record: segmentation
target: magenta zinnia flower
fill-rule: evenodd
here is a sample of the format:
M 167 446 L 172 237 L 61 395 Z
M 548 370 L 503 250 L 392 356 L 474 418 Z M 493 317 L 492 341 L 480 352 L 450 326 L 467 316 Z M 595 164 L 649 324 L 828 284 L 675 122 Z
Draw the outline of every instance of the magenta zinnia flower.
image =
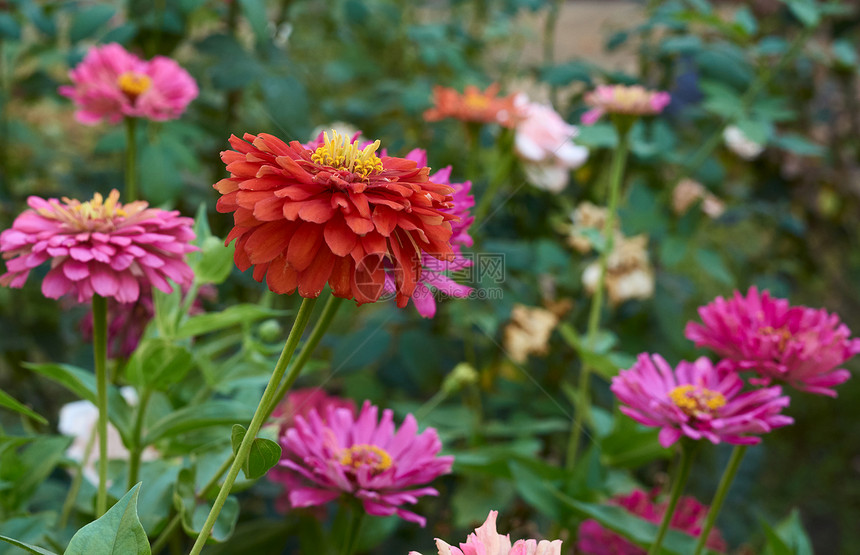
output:
M 715 444 L 724 441 L 732 444 L 751 445 L 762 441 L 754 434 L 762 434 L 793 422 L 792 418 L 780 414 L 783 407 L 789 405 L 789 398 L 783 395 L 780 387 L 776 386 L 742 393 L 744 382 L 727 364 L 714 365 L 704 356 L 692 362 L 681 361 L 675 370 L 660 356 L 643 353 L 631 369 L 622 371 L 614 377 L 610 388 L 623 404 L 619 409 L 626 415 L 647 426 L 660 427 L 659 442 L 664 447 L 672 446 L 683 434 L 696 440 L 704 438 Z
M 577 552 L 583 555 L 646 555 L 646 551 L 615 532 L 605 528 L 597 521 L 589 519 L 580 524 L 578 533 Z M 697 538 L 701 535 L 708 508 L 692 497 L 682 496 L 679 500 L 670 523 L 670 528 L 686 533 Z M 609 504 L 620 506 L 635 515 L 655 524 L 660 524 L 669 503 L 656 503 L 648 494 L 641 490 L 634 490 L 628 495 L 617 496 L 610 500 Z M 706 544 L 708 549 L 721 553 L 725 552 L 727 547 L 718 529 L 711 529 Z
M 143 60 L 125 50 L 120 44 L 112 43 L 91 48 L 81 63 L 69 72 L 73 85 L 60 86 L 59 93 L 72 99 L 78 108 L 75 114 L 80 123 L 94 125 L 104 120 L 116 124 L 125 117 L 140 117 L 158 121 L 164 121 L 178 118 L 184 111 L 186 107 L 198 94 L 196 82 L 182 67 L 169 57 L 157 56 L 149 61 Z
M 435 291 L 449 296 L 461 298 L 467 297 L 472 291 L 471 287 L 457 283 L 450 277 L 450 273 L 459 271 L 472 266 L 473 261 L 462 254 L 462 246 L 472 246 L 473 240 L 469 233 L 469 228 L 475 219 L 470 214 L 470 210 L 475 204 L 474 197 L 471 193 L 471 182 L 450 183 L 451 165 L 439 170 L 429 177 L 432 182 L 452 187 L 452 207 L 443 211 L 460 218 L 451 220 L 452 235 L 450 241 L 454 257 L 449 260 L 438 259 L 430 253 L 422 253 L 422 268 L 420 278 L 410 299 L 420 315 L 426 318 L 434 318 L 436 311 Z M 427 166 L 427 154 L 423 149 L 413 149 L 405 158 L 416 162 L 420 166 Z M 396 291 L 396 282 L 393 268 L 387 268 L 384 289 L 385 293 L 393 295 Z
M 512 545 L 509 534 L 503 535 L 498 533 L 496 529 L 496 521 L 499 511 L 490 511 L 486 520 L 481 526 L 468 536 L 465 543 L 460 543 L 459 548 L 452 546 L 440 539 L 436 540 L 438 555 L 561 555 L 562 540 L 551 541 L 543 540 L 539 542 L 535 539 L 519 540 Z M 421 555 L 420 553 L 413 551 L 408 555 Z
M 195 237 L 190 218 L 180 217 L 178 212 L 151 208 L 143 201 L 120 205 L 118 191 L 113 190 L 106 200 L 98 192 L 91 201 L 44 199 L 34 196 L 27 198 L 30 208 L 16 218 L 12 228 L 0 233 L 0 247 L 8 271 L 0 277 L 0 285 L 18 288 L 23 286 L 31 270 L 50 259 L 51 267 L 42 283 L 42 292 L 47 297 L 56 299 L 71 292 L 79 303 L 88 301 L 96 294 L 124 303 L 137 302 L 142 288 L 153 286 L 167 293 L 172 291 L 168 278 L 180 286 L 190 284 L 194 275 L 185 260 L 185 254 L 197 248 L 188 243 Z
M 419 434 L 416 419 L 408 414 L 399 430 L 395 430 L 392 410 L 385 409 L 379 421 L 377 407 L 366 400 L 357 418 L 350 409 L 330 406 L 322 417 L 315 409 L 305 418 L 297 414 L 293 425 L 281 438 L 282 460 L 269 474 L 270 478 L 285 485 L 291 506 L 295 508 L 321 505 L 344 495 L 351 496 L 361 501 L 366 513 L 383 517 L 395 514 L 404 519 L 424 526 L 426 518 L 401 508 L 404 503 L 415 504 L 421 496 L 439 494 L 434 488 L 421 486 L 450 471 L 453 461 L 452 456 L 437 456 L 442 446 L 435 429 L 429 428 Z
M 772 298 L 767 290 L 759 294 L 757 287 L 751 287 L 745 297 L 737 290 L 731 299 L 716 298 L 711 304 L 698 308 L 703 324 L 689 322 L 684 334 L 698 346 L 707 347 L 729 360 L 736 370 L 752 370 L 760 375 L 753 383 L 769 384 L 771 380 L 783 381 L 802 391 L 836 397 L 836 392 L 831 388 L 846 381 L 851 376 L 848 370 L 835 368 L 860 352 L 860 339 L 852 339 L 850 330 L 842 323 L 837 315 L 828 313 L 824 310 L 798 306 L 792 307 L 787 300 Z
M 294 426 L 296 417 L 300 416 L 307 419 L 311 411 L 315 411 L 321 415 L 328 415 L 328 407 L 348 409 L 351 413 L 355 414 L 355 404 L 352 400 L 328 395 L 322 388 L 307 388 L 294 390 L 288 393 L 271 414 L 271 419 L 278 423 L 281 435 L 288 429 Z
M 592 108 L 582 115 L 581 121 L 585 125 L 593 125 L 604 113 L 637 116 L 659 114 L 672 101 L 669 93 L 662 91 L 650 91 L 639 85 L 628 86 L 624 85 L 602 85 L 585 95 L 585 103 Z

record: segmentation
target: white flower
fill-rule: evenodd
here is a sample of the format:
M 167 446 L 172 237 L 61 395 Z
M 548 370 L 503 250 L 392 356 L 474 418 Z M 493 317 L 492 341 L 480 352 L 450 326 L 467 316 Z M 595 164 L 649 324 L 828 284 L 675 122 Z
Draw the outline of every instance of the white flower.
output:
M 746 160 L 752 160 L 758 157 L 764 150 L 764 146 L 749 139 L 739 127 L 732 125 L 726 127 L 723 133 L 723 137 L 726 144 L 729 149 L 742 158 Z

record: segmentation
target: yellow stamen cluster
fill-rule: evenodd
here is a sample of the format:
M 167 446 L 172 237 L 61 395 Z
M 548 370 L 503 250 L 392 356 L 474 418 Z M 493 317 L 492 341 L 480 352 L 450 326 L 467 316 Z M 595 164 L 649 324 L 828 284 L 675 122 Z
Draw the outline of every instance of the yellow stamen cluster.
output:
M 336 169 L 357 174 L 364 178 L 371 174 L 381 172 L 383 168 L 382 160 L 375 154 L 380 145 L 379 139 L 363 149 L 359 149 L 356 143 L 351 143 L 349 138 L 333 130 L 331 140 L 326 132 L 324 135 L 324 144 L 316 149 L 311 158 L 315 163 Z
M 151 84 L 151 78 L 145 75 L 133 72 L 125 72 L 119 76 L 117 81 L 120 88 L 123 92 L 130 97 L 135 98 L 150 88 Z
M 786 346 L 792 335 L 790 331 L 786 327 L 776 328 L 769 326 L 765 326 L 759 329 L 759 333 L 764 336 L 777 336 L 778 340 L 778 346 L 780 351 L 784 351 Z
M 705 388 L 688 384 L 675 387 L 668 394 L 673 403 L 690 416 L 699 417 L 707 415 L 714 415 L 717 410 L 726 404 L 726 399 L 722 393 Z
M 146 204 L 141 202 L 133 203 L 124 206 L 119 204 L 119 192 L 114 188 L 106 199 L 99 193 L 95 193 L 93 199 L 83 203 L 75 199 L 62 198 L 62 203 L 55 201 L 51 201 L 51 208 L 42 208 L 37 211 L 44 217 L 64 222 L 77 229 L 85 230 L 108 229 L 113 228 L 116 217 L 127 217 L 130 213 L 135 213 L 145 208 Z
M 466 91 L 464 98 L 464 104 L 469 108 L 475 110 L 482 110 L 487 109 L 490 105 L 490 98 L 489 98 L 483 94 L 469 91 Z
M 339 461 L 343 465 L 348 466 L 356 470 L 364 466 L 369 466 L 375 472 L 382 472 L 392 466 L 392 458 L 386 451 L 374 445 L 363 444 L 359 444 L 342 450 Z

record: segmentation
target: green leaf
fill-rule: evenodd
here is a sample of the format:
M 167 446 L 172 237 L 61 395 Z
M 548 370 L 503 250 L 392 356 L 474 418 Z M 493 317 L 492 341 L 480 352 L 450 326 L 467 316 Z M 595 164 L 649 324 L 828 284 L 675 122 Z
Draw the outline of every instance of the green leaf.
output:
M 636 468 L 655 460 L 669 458 L 673 453 L 672 449 L 663 448 L 658 441 L 659 429 L 644 426 L 616 410 L 614 416 L 614 425 L 612 431 L 605 437 L 600 440 L 601 460 L 607 466 L 619 468 Z
M 2 390 L 0 390 L 0 405 L 14 411 L 33 419 L 43 424 L 47 424 L 48 423 L 46 419 L 19 402 Z
M 235 241 L 226 247 L 222 239 L 211 236 L 203 239 L 200 248 L 200 255 L 193 267 L 195 278 L 199 283 L 206 283 L 219 284 L 226 280 L 233 268 L 233 257 L 235 246 Z
M 789 8 L 794 16 L 806 27 L 813 27 L 817 26 L 821 19 L 821 15 L 816 0 L 782 0 Z
M 177 333 L 178 338 L 192 337 L 219 330 L 236 325 L 253 322 L 262 319 L 283 315 L 283 311 L 268 308 L 253 304 L 242 304 L 232 306 L 220 312 L 203 314 L 191 317 L 181 325 Z
M 23 549 L 31 553 L 38 555 L 58 555 L 53 552 L 47 550 L 37 546 L 32 545 L 4 536 L 0 535 L 0 540 L 15 546 Z
M 800 135 L 792 133 L 786 133 L 775 138 L 773 142 L 776 146 L 802 156 L 808 156 L 819 157 L 825 155 L 825 148 L 817 144 L 812 142 Z
M 127 369 L 129 380 L 137 386 L 150 387 L 160 390 L 164 390 L 169 386 L 180 381 L 193 366 L 193 357 L 191 353 L 186 347 L 175 344 L 171 340 L 163 338 L 151 338 L 143 341 L 137 348 L 129 361 Z
M 530 461 L 528 467 L 524 461 L 511 460 L 509 464 L 513 484 L 521 497 L 529 504 L 543 514 L 557 521 L 566 520 L 565 507 L 554 494 L 551 480 L 561 480 L 565 473 L 560 469 L 535 460 Z M 538 464 L 543 468 L 535 468 Z
M 579 126 L 579 133 L 576 138 L 576 143 L 592 148 L 615 148 L 618 144 L 618 138 L 617 133 L 614 127 L 611 123 L 599 122 L 591 126 Z
M 20 26 L 14 17 L 8 13 L 0 13 L 0 40 L 10 40 L 8 39 L 17 40 L 21 38 L 21 30 Z
M 617 374 L 619 369 L 607 354 L 589 350 L 584 344 L 583 338 L 568 324 L 564 324 L 559 327 L 559 332 L 565 340 L 577 353 L 581 359 L 583 364 L 587 364 L 593 370 L 602 377 L 607 380 L 611 380 Z
M 793 555 L 813 555 L 813 549 L 809 538 L 801 522 L 799 511 L 795 508 L 788 517 L 776 526 L 775 532 L 788 548 Z
M 268 19 L 266 13 L 265 0 L 238 0 L 243 13 L 255 35 L 258 42 L 264 42 L 268 37 Z
M 749 119 L 742 119 L 736 122 L 737 127 L 741 129 L 745 136 L 751 141 L 763 146 L 767 145 L 773 134 L 773 126 L 769 121 L 765 121 Z
M 83 9 L 73 14 L 69 35 L 71 42 L 75 43 L 92 36 L 97 30 L 108 22 L 113 17 L 116 12 L 115 8 L 111 6 L 103 4 L 96 4 Z
M 92 372 L 73 366 L 64 364 L 46 363 L 41 364 L 25 362 L 23 366 L 65 387 L 80 398 L 97 404 L 96 379 Z M 108 419 L 118 430 L 123 440 L 124 444 L 128 445 L 130 429 L 131 409 L 116 387 L 108 384 Z
M 174 505 L 180 515 L 183 528 L 189 536 L 198 536 L 212 507 L 212 503 L 199 501 L 194 492 L 195 476 L 195 468 L 186 468 L 180 472 L 173 495 Z M 239 513 L 239 504 L 236 498 L 232 496 L 228 496 L 215 522 L 209 539 L 218 542 L 224 542 L 231 536 L 235 528 Z
M 180 408 L 161 419 L 150 428 L 144 440 L 144 446 L 164 438 L 207 427 L 223 425 L 232 425 L 238 422 L 249 422 L 253 414 L 253 409 L 236 401 L 226 401 L 216 400 L 197 405 Z
M 81 528 L 72 538 L 64 555 L 90 555 L 96 553 L 100 555 L 109 555 L 150 554 L 151 550 L 146 533 L 138 518 L 137 509 L 138 496 L 141 484 L 138 483 L 99 519 Z
M 72 438 L 63 436 L 38 436 L 19 451 L 5 451 L 0 459 L 0 482 L 8 482 L 12 485 L 11 490 L 4 493 L 7 498 L 4 503 L 10 507 L 17 507 L 22 506 L 27 502 L 38 487 L 53 471 L 62 458 L 65 451 L 72 442 Z
M 255 480 L 265 475 L 267 471 L 278 463 L 280 459 L 282 449 L 278 443 L 268 439 L 258 437 L 253 440 L 247 459 L 242 464 L 242 469 L 247 479 Z M 231 442 L 234 455 L 237 455 L 241 444 L 246 434 L 246 428 L 236 423 L 231 430 Z
M 695 258 L 702 271 L 719 282 L 729 286 L 733 286 L 735 280 L 725 263 L 719 252 L 708 249 L 700 249 L 695 253 Z

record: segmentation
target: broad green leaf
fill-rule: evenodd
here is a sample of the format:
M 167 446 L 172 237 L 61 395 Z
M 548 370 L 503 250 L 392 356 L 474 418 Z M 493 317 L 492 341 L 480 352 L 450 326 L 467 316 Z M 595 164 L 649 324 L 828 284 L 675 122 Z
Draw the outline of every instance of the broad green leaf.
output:
M 55 529 L 58 515 L 55 510 L 50 512 L 43 512 L 10 518 L 0 523 L 0 535 L 33 546 L 44 543 L 46 534 Z M 0 543 L 0 555 L 21 555 L 21 551 L 11 545 Z
M 44 363 L 40 364 L 25 362 L 23 366 L 61 385 L 82 399 L 97 404 L 97 389 L 95 375 L 90 371 L 66 364 Z M 108 384 L 108 420 L 118 429 L 124 444 L 129 445 L 131 423 L 131 409 L 116 387 Z
M 0 13 L 0 40 L 18 40 L 21 36 L 21 27 L 14 17 L 8 13 Z
M 658 441 L 659 430 L 655 428 L 649 428 L 642 425 L 616 410 L 614 414 L 614 425 L 612 431 L 605 437 L 600 440 L 601 460 L 605 465 L 620 468 L 635 468 L 657 459 L 670 457 L 674 451 L 662 447 Z
M 554 486 L 550 480 L 555 479 L 561 479 L 564 474 L 562 470 L 545 464 L 537 460 L 533 460 L 528 466 L 522 461 L 513 460 L 508 463 L 512 477 L 512 482 L 522 499 L 541 513 L 557 521 L 564 521 L 566 517 L 565 511 L 566 507 L 560 503 L 553 491 Z M 542 473 L 533 468 L 537 464 L 545 467 Z
M 598 122 L 591 126 L 579 126 L 579 133 L 576 137 L 576 143 L 593 148 L 615 148 L 618 144 L 618 136 L 613 124 L 604 122 Z
M 215 400 L 199 405 L 190 406 L 181 408 L 164 417 L 152 426 L 145 437 L 143 444 L 148 445 L 158 440 L 194 430 L 211 426 L 228 425 L 250 421 L 254 410 L 239 402 Z
M 586 348 L 582 339 L 576 331 L 568 324 L 564 324 L 559 327 L 559 332 L 565 340 L 577 353 L 580 357 L 583 364 L 587 364 L 589 367 L 606 380 L 611 380 L 618 372 L 619 368 L 611 359 L 609 355 L 589 350 Z
M 236 325 L 253 322 L 262 319 L 275 317 L 285 313 L 281 311 L 253 304 L 242 304 L 232 306 L 220 312 L 214 313 L 208 313 L 190 317 L 186 322 L 181 325 L 177 333 L 177 337 L 182 338 L 196 336 L 227 328 Z
M 695 252 L 695 258 L 701 270 L 708 275 L 723 284 L 730 286 L 734 285 L 734 278 L 724 261 L 722 256 L 716 251 L 708 249 L 701 249 Z
M 180 381 L 193 366 L 193 357 L 191 353 L 186 347 L 179 345 L 168 339 L 162 338 L 151 338 L 143 341 L 137 348 L 129 361 L 127 368 L 129 380 L 139 386 L 150 387 L 160 390 Z
M 195 275 L 195 279 L 200 283 L 206 283 L 219 284 L 226 280 L 233 268 L 233 256 L 235 245 L 235 241 L 226 247 L 223 240 L 213 236 L 203 238 L 200 248 L 201 248 L 200 255 L 193 267 Z
M 800 135 L 792 133 L 786 133 L 775 138 L 773 142 L 777 147 L 787 150 L 799 155 L 806 156 L 819 157 L 825 155 L 826 149 L 820 145 L 812 142 Z
M 24 446 L 20 451 L 5 450 L 0 461 L 0 481 L 9 482 L 13 485 L 4 495 L 5 499 L 4 503 L 9 507 L 19 507 L 24 505 L 30 498 L 37 488 L 53 471 L 62 458 L 73 438 L 62 436 L 40 436 Z
M 742 119 L 736 122 L 737 126 L 749 140 L 761 145 L 767 145 L 773 134 L 773 126 L 769 121 L 765 121 L 749 119 Z
M 0 389 L 0 405 L 37 421 L 43 424 L 48 424 L 47 420 L 43 417 L 16 400 Z
M 38 555 L 58 555 L 53 552 L 47 550 L 43 548 L 25 543 L 5 536 L 0 535 L 0 541 L 5 542 L 25 550 L 30 553 Z
M 90 37 L 102 26 L 106 24 L 113 17 L 116 12 L 115 8 L 111 6 L 102 4 L 95 4 L 74 13 L 69 31 L 69 39 L 74 43 Z
M 794 16 L 806 27 L 816 27 L 820 21 L 821 17 L 818 4 L 815 0 L 782 0 L 789 8 Z
M 243 13 L 255 35 L 258 42 L 264 42 L 268 37 L 268 20 L 266 12 L 266 4 L 265 0 L 238 0 Z
M 253 440 L 248 457 L 242 464 L 242 469 L 247 479 L 255 480 L 265 475 L 267 471 L 278 463 L 280 459 L 282 449 L 278 443 L 268 439 L 258 437 Z M 234 456 L 238 453 L 239 448 L 246 434 L 246 429 L 242 426 L 237 424 L 233 426 L 231 434 L 231 440 Z
M 146 533 L 138 518 L 137 509 L 137 501 L 141 484 L 138 483 L 99 519 L 81 528 L 72 538 L 64 555 L 127 555 L 131 554 L 142 555 L 150 554 L 151 550 Z
M 777 525 L 774 531 L 794 555 L 813 555 L 813 551 L 811 543 L 801 521 L 799 511 L 795 508 L 788 517 Z

